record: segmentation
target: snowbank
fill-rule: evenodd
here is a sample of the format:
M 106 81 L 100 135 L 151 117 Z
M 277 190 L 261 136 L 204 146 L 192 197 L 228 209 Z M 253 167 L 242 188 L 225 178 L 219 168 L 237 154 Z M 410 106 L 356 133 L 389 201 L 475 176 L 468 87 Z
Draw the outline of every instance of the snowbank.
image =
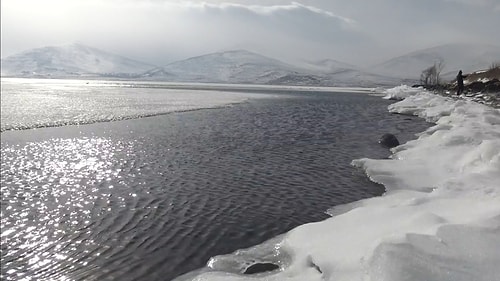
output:
M 382 97 L 385 99 L 394 100 L 402 100 L 412 95 L 414 95 L 422 91 L 424 89 L 422 88 L 416 88 L 410 87 L 406 85 L 401 85 L 384 91 L 382 92 L 386 95 Z
M 206 272 L 196 276 L 193 280 L 333 280 L 337 281 L 372 280 L 500 280 L 500 110 L 463 100 L 458 101 L 435 95 L 423 90 L 401 86 L 385 92 L 392 97 L 406 97 L 403 101 L 393 104 L 388 108 L 392 113 L 415 114 L 436 124 L 419 135 L 417 139 L 392 149 L 392 159 L 377 160 L 369 159 L 354 160 L 352 164 L 365 170 L 370 179 L 386 186 L 387 192 L 383 196 L 364 200 L 332 209 L 330 213 L 336 215 L 330 219 L 297 227 L 276 241 L 245 251 L 212 259 L 209 265 L 216 271 Z M 243 267 L 252 259 L 256 261 L 269 261 L 282 265 L 280 271 L 248 277 L 229 272 L 238 272 L 237 267 Z M 238 261 L 247 254 L 246 261 Z M 227 265 L 232 258 L 233 264 Z

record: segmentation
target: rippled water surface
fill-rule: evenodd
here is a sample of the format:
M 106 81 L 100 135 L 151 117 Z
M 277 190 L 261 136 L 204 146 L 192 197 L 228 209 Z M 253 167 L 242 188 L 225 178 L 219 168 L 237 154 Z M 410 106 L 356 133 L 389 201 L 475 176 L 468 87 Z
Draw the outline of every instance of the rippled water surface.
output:
M 211 256 L 227 253 L 262 242 L 301 224 L 326 218 L 325 211 L 332 206 L 381 194 L 383 189 L 367 180 L 364 174 L 350 166 L 351 159 L 362 157 L 383 158 L 390 153 L 376 143 L 382 133 L 393 132 L 404 141 L 428 126 L 420 119 L 389 114 L 386 109 L 388 101 L 362 94 L 294 92 L 263 99 L 254 99 L 228 107 L 176 113 L 146 118 L 86 125 L 2 132 L 1 149 L 1 280 L 168 280 L 204 265 Z

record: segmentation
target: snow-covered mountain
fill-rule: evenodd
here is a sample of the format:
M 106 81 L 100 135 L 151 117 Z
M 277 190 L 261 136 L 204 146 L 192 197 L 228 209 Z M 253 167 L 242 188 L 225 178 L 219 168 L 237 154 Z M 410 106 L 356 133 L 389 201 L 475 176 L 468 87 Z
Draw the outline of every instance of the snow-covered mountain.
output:
M 91 76 L 104 77 L 133 77 L 155 68 L 155 66 L 113 54 L 94 48 L 79 44 L 70 44 L 72 45 L 53 47 L 54 46 L 34 49 L 10 56 L 1 60 L 1 76 L 29 77 L 55 77 L 59 78 L 74 77 L 87 77 Z
M 188 82 L 208 82 L 231 83 L 267 83 L 272 80 L 288 75 L 307 75 L 304 70 L 277 60 L 248 51 L 244 50 L 234 50 L 230 51 L 213 53 L 190 58 L 172 63 L 162 67 L 168 73 L 172 73 L 179 81 Z
M 391 77 L 372 72 L 350 64 L 336 60 L 330 59 L 326 59 L 307 63 L 303 66 L 315 73 L 319 76 L 319 83 L 324 86 L 363 86 L 370 87 L 374 86 L 397 85 L 406 82 L 410 84 L 416 82 L 414 81 Z
M 496 46 L 476 44 L 447 44 L 431 48 L 415 51 L 410 53 L 387 61 L 372 68 L 374 72 L 393 77 L 407 78 L 414 79 L 418 79 L 423 70 L 441 61 L 445 64 L 441 73 L 441 77 L 445 79 L 452 79 L 461 68 L 466 73 L 481 69 L 487 69 L 492 63 L 500 61 L 500 47 Z
M 174 75 L 173 79 L 177 81 L 190 82 L 248 83 L 253 84 L 294 85 L 329 86 L 361 86 L 394 85 L 401 83 L 401 78 L 394 79 L 360 70 L 353 65 L 329 59 L 313 62 L 303 63 L 299 66 L 293 65 L 265 56 L 244 50 L 232 50 L 234 51 L 219 52 L 191 58 L 169 64 L 163 68 L 165 72 Z
M 469 45 L 462 46 L 448 45 L 416 52 L 391 60 L 372 69 L 362 69 L 346 63 L 330 59 L 293 65 L 278 60 L 245 50 L 235 50 L 208 54 L 174 62 L 162 67 L 140 62 L 80 44 L 74 44 L 67 46 L 38 48 L 5 58 L 1 63 L 2 77 L 21 77 L 82 78 L 112 79 L 119 78 L 125 79 L 182 82 L 237 83 L 286 85 L 337 86 L 389 86 L 404 83 L 410 84 L 416 83 L 423 69 L 442 59 L 447 67 L 442 73 L 448 72 L 455 76 L 455 65 L 459 65 L 465 72 L 489 66 L 493 61 L 500 61 L 500 51 L 494 47 L 473 48 Z
M 417 80 L 397 77 L 393 77 L 379 74 L 363 70 L 353 69 L 349 70 L 340 71 L 324 75 L 322 80 L 322 84 L 326 86 L 341 86 L 345 87 L 354 86 L 365 87 L 388 86 L 393 86 L 402 84 L 415 84 Z
M 324 59 L 322 60 L 310 62 L 308 62 L 303 66 L 305 67 L 312 70 L 318 71 L 322 73 L 328 73 L 332 74 L 350 70 L 356 70 L 359 68 L 355 66 L 347 63 L 336 60 L 330 59 Z

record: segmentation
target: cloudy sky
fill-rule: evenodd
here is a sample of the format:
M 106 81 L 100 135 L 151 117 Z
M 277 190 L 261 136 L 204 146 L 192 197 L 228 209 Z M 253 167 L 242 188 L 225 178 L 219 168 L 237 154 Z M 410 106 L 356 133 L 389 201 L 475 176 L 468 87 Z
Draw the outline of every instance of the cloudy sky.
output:
M 38 47 L 70 44 L 77 42 L 136 59 L 159 65 L 193 56 L 219 51 L 235 49 L 246 49 L 285 60 L 312 60 L 328 58 L 361 65 L 376 63 L 395 56 L 419 49 L 449 43 L 476 42 L 500 46 L 498 31 L 500 24 L 500 0 L 317 0 L 287 1 L 275 0 L 189 1 L 155 0 L 1 0 L 1 54 L 2 58 L 21 51 Z

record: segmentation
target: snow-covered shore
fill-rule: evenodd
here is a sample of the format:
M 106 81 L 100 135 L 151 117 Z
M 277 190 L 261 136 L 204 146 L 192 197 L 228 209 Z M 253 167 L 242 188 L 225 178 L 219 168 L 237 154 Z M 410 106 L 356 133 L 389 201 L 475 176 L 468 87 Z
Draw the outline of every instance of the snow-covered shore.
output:
M 358 159 L 351 162 L 354 166 L 364 169 L 371 180 L 383 184 L 387 191 L 383 196 L 364 200 L 331 209 L 332 218 L 320 222 L 303 225 L 276 239 L 252 249 L 225 256 L 215 257 L 209 264 L 213 270 L 198 275 L 191 280 L 332 280 L 386 280 L 500 280 L 500 110 L 466 100 L 458 100 L 433 94 L 425 90 L 401 86 L 386 91 L 386 98 L 405 98 L 389 107 L 390 112 L 417 115 L 436 124 L 411 141 L 392 149 L 392 159 Z M 282 268 L 278 271 L 248 276 L 233 273 L 240 267 L 248 266 L 252 261 L 278 263 Z

